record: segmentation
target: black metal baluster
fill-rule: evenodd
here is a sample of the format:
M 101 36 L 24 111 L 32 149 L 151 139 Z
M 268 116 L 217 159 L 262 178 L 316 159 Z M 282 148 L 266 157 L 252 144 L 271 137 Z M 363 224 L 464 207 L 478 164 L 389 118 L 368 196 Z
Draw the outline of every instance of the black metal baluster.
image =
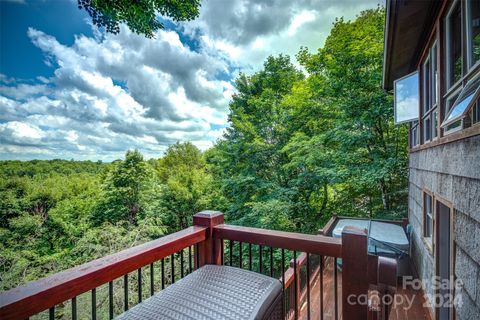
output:
M 50 320 L 54 320 L 55 318 L 55 306 L 54 306 L 50 308 L 49 311 L 49 318 Z
M 229 240 L 229 262 L 230 266 L 233 266 L 233 241 L 231 240 Z
M 165 287 L 165 265 L 163 257 L 161 260 L 161 271 L 162 275 L 161 280 L 161 285 L 162 291 Z
M 189 263 L 189 273 L 191 273 L 193 271 L 192 268 L 193 270 L 192 265 L 192 247 L 190 246 L 188 247 Z
M 338 320 L 338 297 L 337 278 L 337 259 L 335 256 L 334 261 L 334 266 L 333 264 L 334 272 L 334 298 L 335 304 L 334 302 L 335 314 L 335 320 Z
M 243 260 L 242 258 L 243 254 L 242 250 L 243 244 L 242 242 L 239 242 L 239 267 L 242 268 L 243 266 Z
M 114 308 L 113 301 L 113 281 L 110 281 L 109 284 L 109 319 L 113 319 L 114 315 L 113 312 Z
M 171 284 L 175 283 L 175 267 L 174 254 L 172 254 L 171 257 Z
M 274 270 L 273 269 L 273 247 L 270 247 L 270 276 L 273 277 Z
M 138 275 L 137 277 L 138 285 L 138 303 L 141 303 L 142 301 L 142 271 L 140 267 L 137 271 Z
M 307 319 L 309 320 L 310 318 L 310 255 L 307 251 L 306 256 L 306 272 L 307 290 Z
M 263 256 L 262 252 L 263 250 L 263 246 L 261 245 L 259 245 L 259 273 L 263 273 Z
M 77 320 L 77 298 L 75 297 L 73 297 L 71 301 L 71 305 L 72 309 L 71 314 L 72 312 L 72 320 Z
M 251 272 L 252 268 L 252 245 L 251 243 L 247 244 L 249 245 L 249 269 Z
M 323 312 L 324 307 L 323 300 L 323 267 L 324 257 L 322 256 L 320 256 L 320 269 L 319 274 L 320 280 L 319 278 L 320 284 L 320 320 L 322 320 L 324 319 Z
M 285 286 L 285 249 L 282 248 L 281 251 L 281 258 L 282 262 L 281 263 L 282 281 L 283 300 L 282 305 L 282 319 L 285 319 L 285 309 L 286 305 Z
M 297 264 L 296 255 L 297 255 L 296 251 L 293 251 L 294 259 L 293 257 L 294 271 L 294 291 L 295 289 L 294 296 L 294 318 L 297 319 L 298 319 L 298 298 L 297 294 L 298 290 L 297 285 Z
M 199 245 L 200 244 L 196 243 L 196 248 L 195 252 L 197 264 L 196 266 L 197 270 L 200 266 L 200 260 L 199 249 Z
M 124 275 L 124 311 L 127 311 L 129 307 L 128 298 L 128 273 Z
M 181 249 L 183 250 L 180 250 L 180 256 L 181 272 L 181 278 L 185 277 L 184 276 L 184 258 L 183 251 L 185 250 Z
M 92 300 L 91 304 L 92 309 L 91 312 L 92 316 L 92 320 L 96 320 L 96 288 L 93 288 L 91 291 L 91 300 Z
M 152 262 L 150 265 L 150 295 L 153 296 L 154 294 L 154 265 Z

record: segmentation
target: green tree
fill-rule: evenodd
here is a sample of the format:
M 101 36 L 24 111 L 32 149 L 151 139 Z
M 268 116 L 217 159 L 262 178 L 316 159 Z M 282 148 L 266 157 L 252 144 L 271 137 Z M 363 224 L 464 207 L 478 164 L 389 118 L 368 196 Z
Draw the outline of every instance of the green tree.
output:
M 287 131 L 287 124 L 289 117 L 289 107 L 281 103 L 283 97 L 291 92 L 294 84 L 304 79 L 304 75 L 294 67 L 288 56 L 281 55 L 277 57 L 269 57 L 266 61 L 262 70 L 250 76 L 241 74 L 236 81 L 237 92 L 230 103 L 230 112 L 229 116 L 230 126 L 227 130 L 224 141 L 219 142 L 216 146 L 216 151 L 209 154 L 209 163 L 220 165 L 220 169 L 214 171 L 217 179 L 221 179 L 224 185 L 222 189 L 230 203 L 227 213 L 230 220 L 238 223 L 259 226 L 280 228 L 279 224 L 264 225 L 263 222 L 272 220 L 262 219 L 271 213 L 268 207 L 283 208 L 287 217 L 295 222 L 295 213 L 292 201 L 292 191 L 289 187 L 288 177 L 283 167 L 287 159 L 282 151 L 291 133 Z
M 94 214 L 93 219 L 97 225 L 107 220 L 113 223 L 122 220 L 126 220 L 133 224 L 137 223 L 137 216 L 140 214 L 145 214 L 145 195 L 147 191 L 151 186 L 152 180 L 152 173 L 140 152 L 136 150 L 130 150 L 126 152 L 125 159 L 114 163 L 111 169 L 106 176 L 102 187 L 103 193 Z
M 169 147 L 164 157 L 159 159 L 156 167 L 160 183 L 163 187 L 161 193 L 162 205 L 166 218 L 166 224 L 170 227 L 170 231 L 177 231 L 187 227 L 191 224 L 193 215 L 200 211 L 213 208 L 221 210 L 222 197 L 218 189 L 215 189 L 212 176 L 208 171 L 204 156 L 200 150 L 191 143 L 177 143 Z
M 335 116 L 335 123 L 330 135 L 328 147 L 335 149 L 336 168 L 346 174 L 339 188 L 341 196 L 346 197 L 343 211 L 352 214 L 384 215 L 404 213 L 407 175 L 406 136 L 405 127 L 395 127 L 393 121 L 392 97 L 381 89 L 383 52 L 384 8 L 364 11 L 354 22 L 337 19 L 325 44 L 316 54 L 310 54 L 304 48 L 298 55 L 299 60 L 310 74 L 310 82 L 322 84 L 321 92 L 328 100 Z
M 125 23 L 134 32 L 138 34 L 142 34 L 149 38 L 153 37 L 156 30 L 165 28 L 163 24 L 157 17 L 158 14 L 170 18 L 175 21 L 187 21 L 195 19 L 199 14 L 200 0 L 108 0 L 78 0 L 78 5 L 79 9 L 85 9 L 92 19 L 94 25 L 104 28 L 108 32 L 116 34 L 120 31 L 120 24 Z
M 337 20 L 324 46 L 315 55 L 302 48 L 296 58 L 309 74 L 306 78 L 294 68 L 287 56 L 268 57 L 263 69 L 251 76 L 241 74 L 236 82 L 237 93 L 230 104 L 229 127 L 225 136 L 207 156 L 216 178 L 222 181 L 222 189 L 229 202 L 227 211 L 229 220 L 242 224 L 288 229 L 294 227 L 297 231 L 315 232 L 334 212 L 345 215 L 380 217 L 399 217 L 405 214 L 407 175 L 406 133 L 404 127 L 394 127 L 392 98 L 381 89 L 384 16 L 384 9 L 363 11 L 354 21 Z M 288 222 L 282 226 L 268 218 L 271 211 L 285 214 Z

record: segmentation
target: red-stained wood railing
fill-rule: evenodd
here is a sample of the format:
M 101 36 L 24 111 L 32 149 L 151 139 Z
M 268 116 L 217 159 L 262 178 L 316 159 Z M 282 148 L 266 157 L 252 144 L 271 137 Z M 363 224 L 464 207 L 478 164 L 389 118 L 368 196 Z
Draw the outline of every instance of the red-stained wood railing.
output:
M 368 320 L 387 320 L 389 316 L 390 311 L 391 298 L 395 295 L 397 283 L 396 270 L 396 262 L 394 259 L 372 255 L 368 255 L 368 261 L 369 265 L 368 269 L 369 273 L 369 297 Z
M 195 268 L 208 264 L 225 264 L 225 240 L 229 246 L 229 263 L 233 266 L 233 256 L 234 242 L 238 243 L 238 266 L 253 269 L 252 261 L 253 247 L 258 248 L 258 272 L 279 277 L 283 283 L 284 299 L 286 290 L 293 292 L 290 302 L 293 307 L 285 311 L 285 319 L 298 318 L 302 304 L 306 299 L 308 320 L 311 313 L 310 292 L 313 279 L 318 276 L 320 284 L 320 315 L 323 320 L 323 264 L 328 258 L 333 276 L 334 303 L 333 310 L 335 319 L 342 317 L 349 320 L 363 319 L 387 319 L 373 317 L 378 315 L 368 311 L 367 304 L 350 304 L 348 298 L 368 294 L 372 284 L 383 296 L 393 290 L 389 284 L 396 271 L 395 261 L 372 260 L 367 254 L 367 237 L 364 231 L 350 228 L 344 228 L 341 239 L 318 235 L 311 235 L 228 225 L 224 224 L 222 212 L 205 211 L 195 215 L 193 219 L 194 226 L 181 231 L 91 262 L 5 292 L 0 294 L 0 319 L 23 319 L 50 308 L 50 318 L 54 316 L 53 307 L 72 298 L 72 310 L 77 307 L 74 303 L 77 295 L 90 291 L 92 295 L 92 305 L 95 306 L 96 288 L 101 285 L 109 283 L 110 300 L 112 295 L 112 280 L 124 275 L 125 305 L 128 310 L 128 273 L 138 269 L 139 292 L 138 303 L 142 301 L 141 284 L 141 268 L 150 264 L 151 271 L 151 294 L 153 294 L 153 263 L 161 259 L 162 275 L 162 290 L 164 286 L 164 258 L 170 256 L 171 268 L 171 284 L 175 281 L 174 254 L 181 251 L 181 274 L 183 278 L 183 249 L 194 247 Z M 342 307 L 339 309 L 337 281 L 338 274 L 337 261 L 342 258 L 341 283 L 342 281 L 341 295 Z M 319 270 L 311 269 L 310 260 L 314 254 L 320 258 Z M 301 288 L 300 269 L 306 266 L 306 289 Z M 280 270 L 274 270 L 274 255 L 281 258 Z M 286 255 L 289 251 L 293 257 L 293 262 L 286 265 Z M 381 306 L 381 312 L 388 315 L 388 306 Z M 96 311 L 92 306 L 92 319 L 95 319 Z M 248 254 L 248 261 L 243 260 L 244 254 Z M 110 309 L 110 319 L 114 315 Z
M 214 239 L 220 239 L 219 246 L 223 246 L 223 241 L 227 239 L 228 249 L 228 258 L 221 258 L 217 259 L 228 265 L 247 268 L 254 271 L 272 276 L 277 276 L 280 270 L 280 279 L 283 283 L 284 295 L 284 319 L 291 319 L 298 318 L 303 305 L 307 307 L 307 319 L 312 313 L 310 309 L 311 285 L 320 278 L 323 257 L 341 257 L 341 239 L 337 239 L 318 235 L 310 235 L 261 229 L 219 224 L 214 229 Z M 281 253 L 280 265 L 274 271 L 273 252 Z M 243 244 L 248 244 L 248 264 L 242 263 Z M 255 258 L 258 266 L 252 269 L 252 244 L 258 248 Z M 287 263 L 289 268 L 285 270 L 286 261 L 285 256 L 286 249 L 292 252 L 294 258 Z M 318 257 L 319 265 L 312 265 L 313 258 Z M 236 261 L 233 261 L 235 246 L 236 250 Z M 338 320 L 339 309 L 335 313 Z M 323 313 L 319 309 L 316 313 Z M 334 306 L 338 308 L 338 303 Z M 320 293 L 319 297 L 324 296 Z
M 362 298 L 368 296 L 370 285 L 369 270 L 369 257 L 367 249 L 368 243 L 366 231 L 350 227 L 344 228 L 341 239 L 332 238 L 321 235 L 310 235 L 237 226 L 227 225 L 219 223 L 213 227 L 213 237 L 212 260 L 224 264 L 224 241 L 227 240 L 229 244 L 229 264 L 232 265 L 232 252 L 235 245 L 235 241 L 239 243 L 240 262 L 241 260 L 243 243 L 257 245 L 259 250 L 259 273 L 266 273 L 262 268 L 263 250 L 269 247 L 271 251 L 279 248 L 282 253 L 282 260 L 281 265 L 282 269 L 285 263 L 284 256 L 284 250 L 293 250 L 293 270 L 289 269 L 286 273 L 282 270 L 283 278 L 284 298 L 287 288 L 292 294 L 289 300 L 293 299 L 293 317 L 290 309 L 284 310 L 286 319 L 293 318 L 297 319 L 300 315 L 302 291 L 299 285 L 299 271 L 300 265 L 298 261 L 304 253 L 307 260 L 311 255 L 320 255 L 322 263 L 327 257 L 333 265 L 332 269 L 333 287 L 333 309 L 334 319 L 342 318 L 351 320 L 360 319 L 365 320 L 369 315 L 367 300 Z M 310 304 L 310 296 L 311 274 L 309 269 L 307 273 L 306 289 L 307 309 L 306 315 L 309 320 L 311 315 Z M 341 297 L 341 311 L 339 307 L 337 278 L 339 271 L 337 265 L 337 261 L 340 257 L 342 261 L 341 278 L 342 282 Z M 394 268 L 385 269 L 389 276 L 396 277 L 396 265 L 394 260 Z M 323 292 L 320 292 L 320 316 L 323 317 Z M 323 278 L 323 269 L 319 271 L 321 282 Z M 388 310 L 384 308 L 383 309 L 388 317 Z M 249 260 L 252 254 L 250 248 Z M 274 268 L 270 263 L 270 269 Z M 293 281 L 290 280 L 293 273 Z M 239 266 L 243 267 L 241 261 Z M 333 222 L 329 228 L 333 227 Z M 297 253 L 302 253 L 298 257 Z
M 299 300 L 296 312 L 293 307 L 295 306 L 288 305 L 286 308 L 286 319 L 292 319 L 295 317 L 295 313 L 300 314 L 303 305 L 306 303 L 308 308 L 310 307 L 311 299 L 310 289 L 318 279 L 319 280 L 320 274 L 323 278 L 322 266 L 324 265 L 324 258 L 319 259 L 318 265 L 315 264 L 312 269 L 311 258 L 312 257 L 303 252 L 300 255 L 296 261 L 292 260 L 290 262 L 290 266 L 284 274 L 285 280 L 285 286 L 284 288 L 287 292 L 289 301 L 294 301 L 294 295 L 297 294 Z M 302 268 L 305 269 L 305 279 L 303 277 Z M 293 281 L 297 281 L 294 287 Z M 301 283 L 303 279 L 306 283 Z M 292 265 L 296 262 L 296 266 Z M 296 270 L 296 276 L 294 273 Z M 307 310 L 309 314 L 311 313 Z M 293 289 L 296 288 L 296 291 Z
M 289 232 L 278 231 L 222 224 L 214 227 L 213 238 L 236 241 L 277 248 L 281 248 L 299 252 L 308 252 L 311 254 L 334 257 L 342 257 L 342 241 L 339 239 L 317 235 L 313 235 Z
M 172 255 L 180 250 L 206 241 L 208 228 L 201 226 L 194 226 L 166 236 L 90 262 L 36 281 L 15 288 L 0 294 L 0 319 L 4 320 L 11 319 L 24 319 L 43 311 L 52 308 L 56 305 L 100 286 L 161 259 Z M 92 319 L 96 311 L 92 310 Z M 91 295 L 95 297 L 95 290 Z

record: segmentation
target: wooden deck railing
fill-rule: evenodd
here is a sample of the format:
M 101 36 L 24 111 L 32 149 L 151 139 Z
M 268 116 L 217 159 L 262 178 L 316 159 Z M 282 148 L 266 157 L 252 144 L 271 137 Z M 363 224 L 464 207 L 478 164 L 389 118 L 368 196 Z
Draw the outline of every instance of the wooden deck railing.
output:
M 77 319 L 76 296 L 91 291 L 92 306 L 91 318 L 96 319 L 96 287 L 109 283 L 109 318 L 114 318 L 112 281 L 118 278 L 124 277 L 124 310 L 129 308 L 128 287 L 128 273 L 138 270 L 138 302 L 142 302 L 142 268 L 149 268 L 150 284 L 150 295 L 154 294 L 155 284 L 154 263 L 161 262 L 161 290 L 165 287 L 164 259 L 170 258 L 170 284 L 175 281 L 175 266 L 180 265 L 181 270 L 179 278 L 192 271 L 192 258 L 196 269 L 205 264 L 228 264 L 277 277 L 282 280 L 284 292 L 284 315 L 286 319 L 299 318 L 302 304 L 306 303 L 307 309 L 306 317 L 310 319 L 311 309 L 311 288 L 317 276 L 320 280 L 319 290 L 323 290 L 324 263 L 328 258 L 333 264 L 332 273 L 334 278 L 334 315 L 337 320 L 340 315 L 345 319 L 388 319 L 388 307 L 376 304 L 374 310 L 366 304 L 351 303 L 351 298 L 366 294 L 373 289 L 380 295 L 394 292 L 396 267 L 395 262 L 372 258 L 367 252 L 367 238 L 364 231 L 345 228 L 341 239 L 318 235 L 310 235 L 228 225 L 224 224 L 222 213 L 207 211 L 195 215 L 193 220 L 194 226 L 181 231 L 91 262 L 13 289 L 0 294 L 0 319 L 24 319 L 48 309 L 50 319 L 55 318 L 55 306 L 71 299 L 71 319 Z M 341 307 L 339 307 L 337 281 L 337 261 L 340 257 L 343 261 L 341 273 Z M 188 248 L 189 269 L 184 273 L 184 251 Z M 320 310 L 316 310 L 318 314 L 323 315 L 323 291 L 320 295 Z M 320 264 L 312 266 L 311 260 L 318 255 Z M 302 268 L 305 268 L 305 279 L 301 280 Z
M 146 266 L 150 266 L 157 261 L 162 260 L 162 268 L 164 268 L 163 258 L 168 257 L 173 261 L 171 255 L 180 251 L 185 248 L 189 248 L 205 241 L 208 229 L 200 226 L 194 226 L 161 238 L 90 262 L 79 266 L 21 286 L 0 294 L 0 319 L 25 319 L 45 310 L 49 310 L 49 318 L 53 320 L 55 313 L 55 306 L 72 298 L 72 318 L 76 319 L 76 297 L 81 294 L 90 291 L 92 292 L 92 305 L 95 305 L 96 288 L 103 284 L 110 283 L 120 277 L 124 277 L 124 288 L 128 288 L 128 273 L 138 270 Z M 128 309 L 128 290 L 124 290 L 126 294 L 124 309 Z M 113 316 L 112 312 L 113 308 L 110 298 L 109 314 Z M 96 310 L 92 306 L 92 318 L 96 317 Z M 152 271 L 149 276 L 155 276 Z M 162 278 L 166 275 L 162 271 Z M 141 293 L 138 298 L 141 302 Z M 175 282 L 174 277 L 170 282 Z M 110 297 L 113 295 L 110 291 Z

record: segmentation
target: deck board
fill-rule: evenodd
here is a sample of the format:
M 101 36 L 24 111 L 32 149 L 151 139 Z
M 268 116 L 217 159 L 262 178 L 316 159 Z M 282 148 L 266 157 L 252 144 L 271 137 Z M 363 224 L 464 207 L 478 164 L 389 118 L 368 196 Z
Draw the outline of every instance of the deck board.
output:
M 408 297 L 409 301 L 413 298 L 413 302 L 410 308 L 407 308 L 407 302 L 393 307 L 390 316 L 389 320 L 405 320 L 409 319 L 424 320 L 432 320 L 429 311 L 424 305 L 423 291 L 419 290 L 415 290 L 411 288 L 404 289 L 400 284 L 397 289 L 397 294 Z M 327 320 L 331 320 L 335 319 L 334 308 L 334 297 L 333 264 L 333 260 L 328 260 L 323 274 L 324 288 L 323 294 L 324 308 L 324 315 L 323 319 Z M 311 319 L 320 319 L 320 282 L 318 277 L 314 282 L 311 288 Z M 338 319 L 342 319 L 341 314 L 341 273 L 339 270 L 338 275 L 338 315 Z M 307 306 L 306 301 L 303 302 L 299 316 L 299 319 L 307 319 Z

